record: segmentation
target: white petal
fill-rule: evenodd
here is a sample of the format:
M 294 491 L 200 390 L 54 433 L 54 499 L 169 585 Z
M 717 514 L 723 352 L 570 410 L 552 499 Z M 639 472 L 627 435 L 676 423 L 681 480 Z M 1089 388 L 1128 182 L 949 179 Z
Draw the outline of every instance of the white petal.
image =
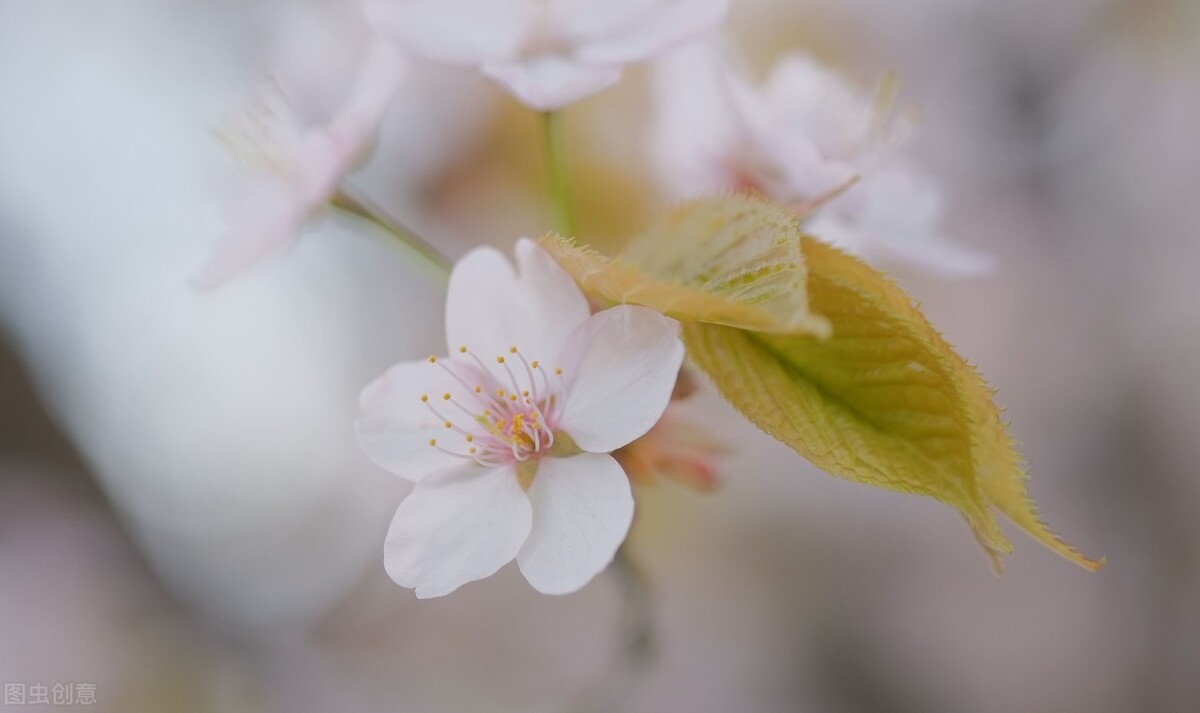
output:
M 539 55 L 520 61 L 501 61 L 484 63 L 481 68 L 483 73 L 502 84 L 516 98 L 528 107 L 541 111 L 555 110 L 602 90 L 617 82 L 622 72 L 618 66 L 594 66 L 581 63 L 562 55 Z
M 544 458 L 540 462 L 529 493 L 533 508 L 533 526 L 528 538 L 517 557 L 521 571 L 534 588 L 545 594 L 563 594 L 577 591 L 608 566 L 626 536 L 632 521 L 634 503 L 628 479 L 618 463 L 610 455 L 586 453 L 564 459 Z
M 584 62 L 613 64 L 640 61 L 661 53 L 685 41 L 716 30 L 723 20 L 728 8 L 728 0 L 675 0 L 670 2 L 649 4 L 642 12 L 628 12 L 622 17 L 609 17 L 607 23 L 595 22 L 595 33 L 581 41 L 575 55 Z M 584 25 L 576 30 L 585 32 L 594 28 Z
M 338 146 L 347 157 L 347 164 L 351 163 L 372 139 L 387 108 L 400 83 L 406 65 L 405 60 L 393 43 L 380 37 L 373 37 L 368 45 L 361 62 L 351 91 L 339 112 L 330 122 L 326 131 L 331 140 Z
M 568 273 L 544 250 L 533 241 L 522 238 L 516 245 L 516 253 L 520 274 L 518 279 L 522 313 L 528 316 L 528 326 L 537 329 L 524 329 L 528 334 L 522 334 L 519 345 L 523 352 L 529 351 L 531 358 L 544 360 L 556 355 L 577 327 L 590 317 L 590 309 L 586 297 Z
M 456 263 L 449 279 L 446 308 L 446 332 L 450 353 L 455 355 L 459 346 L 467 346 L 483 360 L 489 361 L 498 355 L 506 353 L 514 338 L 522 317 L 518 312 L 517 280 L 511 264 L 499 251 L 489 247 L 481 247 L 471 251 Z
M 515 275 L 508 261 L 496 249 L 477 248 L 457 263 L 451 275 L 447 299 L 446 328 L 451 355 L 457 355 L 459 346 L 466 346 L 484 362 L 502 385 L 510 383 L 507 373 L 495 363 L 495 357 L 509 354 L 510 347 L 517 346 L 528 360 L 548 361 L 556 356 L 566 340 L 589 315 L 589 308 L 585 297 L 567 273 L 543 250 L 530 240 L 519 240 L 516 251 L 521 275 Z
M 738 181 L 730 161 L 739 155 L 741 138 L 733 119 L 732 110 L 722 79 L 722 59 L 712 43 L 695 43 L 672 53 L 654 66 L 653 78 L 655 122 L 650 148 L 662 178 L 676 196 L 684 198 L 720 193 L 735 188 Z
M 262 183 L 248 187 L 246 197 L 230 210 L 229 223 L 208 259 L 191 281 L 198 289 L 212 289 L 294 243 L 299 237 L 304 220 L 312 206 L 299 195 L 296 187 L 277 177 L 264 176 Z
M 529 534 L 532 520 L 530 501 L 519 485 L 514 468 L 488 468 L 472 465 L 435 474 L 418 484 L 397 510 L 385 542 L 385 568 L 390 577 L 400 585 L 413 588 L 418 598 L 442 597 L 469 582 L 488 577 L 514 558 Z
M 922 239 L 899 243 L 888 241 L 882 241 L 871 246 L 881 254 L 888 254 L 924 269 L 932 273 L 952 278 L 976 277 L 990 274 L 996 269 L 997 261 L 994 256 L 965 248 L 938 235 L 932 235 Z
M 451 393 L 461 403 L 470 404 L 467 390 L 441 366 L 424 361 L 398 363 L 365 389 L 360 396 L 361 418 L 355 423 L 360 444 L 371 459 L 386 470 L 410 480 L 418 481 L 434 471 L 462 465 L 467 459 L 450 455 L 429 444 L 430 439 L 436 439 L 438 445 L 453 452 L 465 454 L 469 446 L 462 435 L 443 426 L 446 419 L 461 425 L 468 420 L 466 415 L 441 397 L 445 393 Z M 460 370 L 467 381 L 478 378 L 461 364 L 446 362 L 449 368 Z M 441 419 L 430 410 L 431 405 L 445 417 Z M 429 403 L 421 402 L 421 395 L 428 395 Z
M 567 381 L 565 407 L 557 426 L 571 437 L 582 450 L 605 454 L 625 445 L 644 434 L 659 420 L 669 401 L 684 354 L 684 348 L 679 338 L 679 323 L 655 311 L 639 306 L 622 305 L 593 315 L 568 340 L 560 360 Z
M 472 64 L 516 56 L 533 16 L 528 3 L 516 0 L 383 0 L 364 4 L 364 11 L 371 25 L 379 32 L 394 39 L 418 56 L 431 60 L 456 64 Z
M 377 38 L 368 45 L 351 92 L 340 112 L 326 125 L 319 125 L 301 133 L 284 150 L 282 170 L 257 172 L 246 194 L 230 212 L 231 224 L 207 262 L 192 282 L 201 289 L 213 288 L 298 240 L 301 226 L 311 212 L 330 198 L 342 177 L 350 171 L 370 140 L 400 80 L 404 66 L 403 59 L 390 43 Z M 256 127 L 267 133 L 262 138 L 269 143 L 262 149 L 270 151 L 270 143 L 282 141 L 284 137 L 271 137 L 272 126 Z M 250 118 L 256 122 L 279 117 L 268 116 Z M 292 127 L 276 126 L 275 131 L 286 131 Z M 276 113 L 287 115 L 288 110 L 285 106 Z M 252 143 L 256 137 L 245 137 Z

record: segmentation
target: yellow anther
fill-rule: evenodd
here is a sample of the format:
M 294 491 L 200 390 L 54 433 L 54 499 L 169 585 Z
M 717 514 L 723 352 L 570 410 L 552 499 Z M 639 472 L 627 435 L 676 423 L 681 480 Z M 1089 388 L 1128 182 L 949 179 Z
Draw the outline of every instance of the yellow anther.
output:
M 503 397 L 505 395 L 505 391 L 502 388 L 497 390 L 497 394 L 499 397 Z
M 469 452 L 470 454 L 474 454 L 477 452 L 477 448 L 472 446 L 472 447 L 469 448 Z
M 468 348 L 464 345 L 459 347 L 459 352 L 462 353 L 466 353 Z
M 557 375 L 561 375 L 562 373 L 562 369 L 560 368 L 556 368 L 555 370 L 555 374 Z
M 421 402 L 427 402 L 429 398 L 427 394 L 422 394 L 420 398 Z
M 530 392 L 527 390 L 523 390 L 522 392 L 522 396 L 527 397 L 529 396 Z
M 431 438 L 430 440 L 429 438 L 429 445 L 431 446 L 435 446 L 438 444 L 437 443 L 436 439 Z
M 468 434 L 465 436 L 465 440 L 470 443 L 474 441 L 474 437 L 472 434 Z
M 435 355 L 430 355 L 428 358 L 428 362 L 432 364 L 436 363 L 437 359 Z
M 478 385 L 474 387 L 474 392 L 477 393 L 481 393 L 482 389 L 482 387 Z
M 453 424 L 449 421 L 445 421 L 444 423 L 444 427 L 448 429 L 452 428 Z
M 503 356 L 498 356 L 497 355 L 496 360 L 498 364 L 504 364 L 505 360 Z
M 518 350 L 516 346 L 510 346 L 509 352 L 513 354 L 517 354 Z
M 447 392 L 442 395 L 443 400 L 448 401 L 451 399 L 451 393 Z
M 540 362 L 536 360 L 535 360 L 531 362 L 531 367 L 535 369 L 539 368 L 540 364 Z
M 529 448 L 533 446 L 533 442 L 529 435 L 525 432 L 524 414 L 518 414 L 514 416 L 511 429 L 509 429 L 509 434 L 512 438 L 514 442 L 524 448 Z
M 509 397 L 510 400 L 514 402 L 517 401 L 517 395 L 515 394 L 511 394 Z

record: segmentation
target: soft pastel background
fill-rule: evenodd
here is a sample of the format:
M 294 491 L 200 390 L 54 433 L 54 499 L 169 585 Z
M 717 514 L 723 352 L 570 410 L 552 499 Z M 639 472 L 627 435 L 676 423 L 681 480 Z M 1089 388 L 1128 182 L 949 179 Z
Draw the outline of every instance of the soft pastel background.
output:
M 576 596 L 538 596 L 512 568 L 441 600 L 421 602 L 382 575 L 382 534 L 405 488 L 358 453 L 351 429 L 358 389 L 389 363 L 440 349 L 440 287 L 383 238 L 341 218 L 321 221 L 295 250 L 213 294 L 196 294 L 186 284 L 215 238 L 228 159 L 211 129 L 273 71 L 305 117 L 326 116 L 348 84 L 364 31 L 352 2 L 306 0 L 0 0 L 0 638 L 0 681 L 20 683 L 93 682 L 103 711 L 561 711 L 607 665 L 621 609 L 616 582 L 603 575 Z M 1034 471 L 1033 492 L 1056 530 L 1109 565 L 1094 576 L 1058 559 L 1016 533 L 1005 576 L 995 578 L 958 517 L 943 505 L 834 480 L 742 423 L 710 393 L 693 410 L 735 447 L 721 491 L 704 496 L 667 483 L 642 492 L 631 548 L 652 582 L 658 650 L 624 707 L 631 711 L 1165 713 L 1200 709 L 1200 341 L 1200 199 L 1200 5 L 1192 0 L 935 0 L 743 1 L 734 5 L 731 34 L 761 71 L 780 50 L 804 47 L 866 84 L 894 69 L 923 121 L 916 152 L 945 180 L 950 235 L 1003 260 L 994 277 L 956 283 L 889 265 L 941 329 L 994 383 Z M 376 157 L 353 181 L 452 253 L 545 230 L 535 117 L 466 72 L 420 67 L 390 112 Z M 659 207 L 645 157 L 649 99 L 644 68 L 616 89 L 571 108 L 568 118 L 584 236 L 610 249 Z

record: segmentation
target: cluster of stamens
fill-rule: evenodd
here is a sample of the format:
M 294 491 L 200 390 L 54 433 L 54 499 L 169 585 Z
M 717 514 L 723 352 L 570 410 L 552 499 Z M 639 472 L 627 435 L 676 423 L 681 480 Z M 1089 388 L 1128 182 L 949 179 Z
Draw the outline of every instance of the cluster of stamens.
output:
M 434 404 L 438 399 L 422 393 L 420 400 L 446 429 L 456 434 L 450 443 L 458 442 L 455 447 L 449 447 L 433 437 L 429 441 L 430 446 L 455 457 L 474 460 L 483 466 L 496 467 L 516 461 L 526 461 L 554 445 L 553 425 L 561 415 L 563 378 L 561 368 L 553 369 L 552 379 L 540 362 L 527 360 L 515 345 L 510 347 L 508 355 L 496 356 L 495 361 L 507 373 L 509 389 L 488 370 L 480 359 L 464 345 L 457 349 L 461 355 L 474 361 L 478 368 L 478 376 L 488 383 L 470 383 L 458 369 L 433 356 L 428 357 L 428 363 L 441 367 L 464 389 L 462 396 L 447 391 L 439 395 L 444 409 L 453 408 L 466 418 L 451 418 Z M 523 368 L 516 372 L 510 364 L 515 359 Z

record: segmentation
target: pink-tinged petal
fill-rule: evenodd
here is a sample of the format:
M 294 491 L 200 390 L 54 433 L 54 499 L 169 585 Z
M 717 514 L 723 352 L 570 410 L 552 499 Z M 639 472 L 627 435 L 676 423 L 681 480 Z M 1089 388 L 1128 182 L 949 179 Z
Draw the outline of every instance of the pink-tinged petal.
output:
M 633 518 L 634 503 L 628 479 L 618 463 L 610 455 L 585 453 L 567 458 L 543 458 L 539 464 L 528 494 L 533 506 L 533 525 L 527 540 L 517 555 L 519 567 L 530 584 L 540 592 L 547 594 L 564 594 L 577 591 L 608 566 L 627 534 Z
M 998 261 L 994 256 L 965 248 L 938 235 L 901 243 L 881 240 L 870 244 L 872 256 L 876 253 L 903 261 L 949 278 L 960 278 L 984 276 L 994 272 Z
M 936 183 L 921 171 L 898 163 L 869 177 L 858 190 L 861 198 L 860 210 L 849 215 L 863 235 L 865 250 L 896 258 L 951 277 L 976 276 L 989 273 L 995 266 L 995 258 L 957 245 L 942 236 L 940 230 L 942 214 L 942 195 Z
M 533 6 L 521 0 L 381 0 L 365 3 L 364 10 L 368 20 L 376 31 L 395 40 L 415 54 L 429 60 L 466 65 L 512 57 L 517 54 L 535 16 Z
M 541 111 L 555 110 L 609 87 L 619 80 L 622 72 L 619 66 L 597 66 L 584 64 L 560 54 L 543 54 L 519 61 L 497 61 L 484 63 L 481 68 L 483 74 L 499 82 L 519 101 L 529 107 Z
M 513 468 L 488 468 L 472 465 L 436 473 L 418 484 L 397 510 L 385 542 L 385 568 L 389 576 L 400 585 L 414 589 L 417 598 L 431 598 L 446 595 L 464 584 L 490 576 L 515 557 L 530 533 L 532 518 L 530 500 L 522 489 Z
M 412 481 L 418 481 L 436 470 L 460 466 L 469 460 L 449 454 L 430 445 L 430 439 L 435 439 L 438 446 L 455 453 L 467 454 L 469 446 L 462 435 L 444 426 L 446 419 L 456 423 L 468 418 L 451 403 L 443 400 L 443 393 L 453 393 L 456 399 L 462 399 L 467 390 L 441 365 L 422 361 L 398 363 L 364 389 L 360 397 L 361 418 L 355 423 L 360 444 L 371 460 L 388 471 Z M 469 381 L 478 378 L 462 365 L 444 360 L 444 366 L 457 370 L 462 378 Z M 428 402 L 422 402 L 421 395 L 428 395 Z
M 518 285 L 521 312 L 528 317 L 528 324 L 517 346 L 532 359 L 544 360 L 557 355 L 562 346 L 579 325 L 590 317 L 590 308 L 585 295 L 566 271 L 544 250 L 531 240 L 522 238 L 518 241 L 515 249 L 519 271 Z
M 776 63 L 762 88 L 760 100 L 767 109 L 782 121 L 793 125 L 793 130 L 804 133 L 831 155 L 846 156 L 857 150 L 869 129 L 874 114 L 870 102 L 842 79 L 810 56 L 793 52 L 785 55 Z M 853 136 L 856 142 L 849 146 L 846 140 Z
M 595 314 L 576 330 L 564 347 L 559 360 L 567 380 L 565 405 L 557 426 L 571 437 L 581 449 L 594 453 L 607 453 L 627 444 L 646 433 L 660 418 L 669 401 L 684 354 L 678 322 L 646 307 L 622 305 Z
M 744 152 L 744 137 L 739 133 L 722 80 L 723 67 L 721 58 L 711 43 L 695 43 L 675 51 L 654 65 L 653 78 L 655 121 L 650 147 L 662 179 L 676 196 L 686 198 L 719 193 L 742 187 L 744 181 L 739 174 L 739 159 Z
M 351 92 L 341 109 L 328 125 L 327 134 L 331 141 L 341 149 L 348 165 L 373 138 L 388 106 L 397 89 L 404 74 L 406 63 L 404 58 L 392 42 L 376 36 L 371 39 L 364 54 Z
M 596 23 L 593 28 L 581 23 L 573 34 L 582 38 L 578 40 L 577 57 L 587 63 L 619 64 L 640 61 L 662 53 L 685 41 L 715 32 L 724 20 L 728 7 L 728 0 L 674 0 L 666 2 L 647 4 L 642 12 L 628 13 L 623 17 L 610 17 L 608 23 Z
M 404 65 L 402 57 L 391 44 L 377 38 L 368 45 L 353 88 L 342 109 L 327 125 L 313 127 L 296 137 L 243 137 L 252 143 L 256 139 L 271 143 L 284 143 L 283 155 L 261 157 L 263 163 L 250 178 L 245 195 L 240 197 L 230 216 L 231 224 L 219 241 L 213 253 L 192 282 L 198 288 L 210 290 L 298 240 L 300 228 L 310 213 L 328 200 L 345 174 L 349 172 L 370 141 L 400 80 Z M 252 153 L 259 147 L 249 146 L 243 149 Z
M 491 247 L 481 247 L 472 250 L 455 264 L 449 279 L 445 318 L 447 339 L 450 353 L 457 354 L 459 346 L 467 346 L 488 364 L 497 355 L 506 354 L 522 321 L 529 317 L 520 313 L 517 295 L 517 279 L 512 266 L 503 254 Z
M 248 188 L 249 194 L 238 201 L 229 218 L 229 225 L 223 232 L 211 254 L 191 281 L 196 288 L 206 290 L 215 288 L 268 257 L 288 247 L 298 239 L 301 227 L 308 213 L 308 206 L 297 198 L 295 188 L 274 175 L 261 184 Z

